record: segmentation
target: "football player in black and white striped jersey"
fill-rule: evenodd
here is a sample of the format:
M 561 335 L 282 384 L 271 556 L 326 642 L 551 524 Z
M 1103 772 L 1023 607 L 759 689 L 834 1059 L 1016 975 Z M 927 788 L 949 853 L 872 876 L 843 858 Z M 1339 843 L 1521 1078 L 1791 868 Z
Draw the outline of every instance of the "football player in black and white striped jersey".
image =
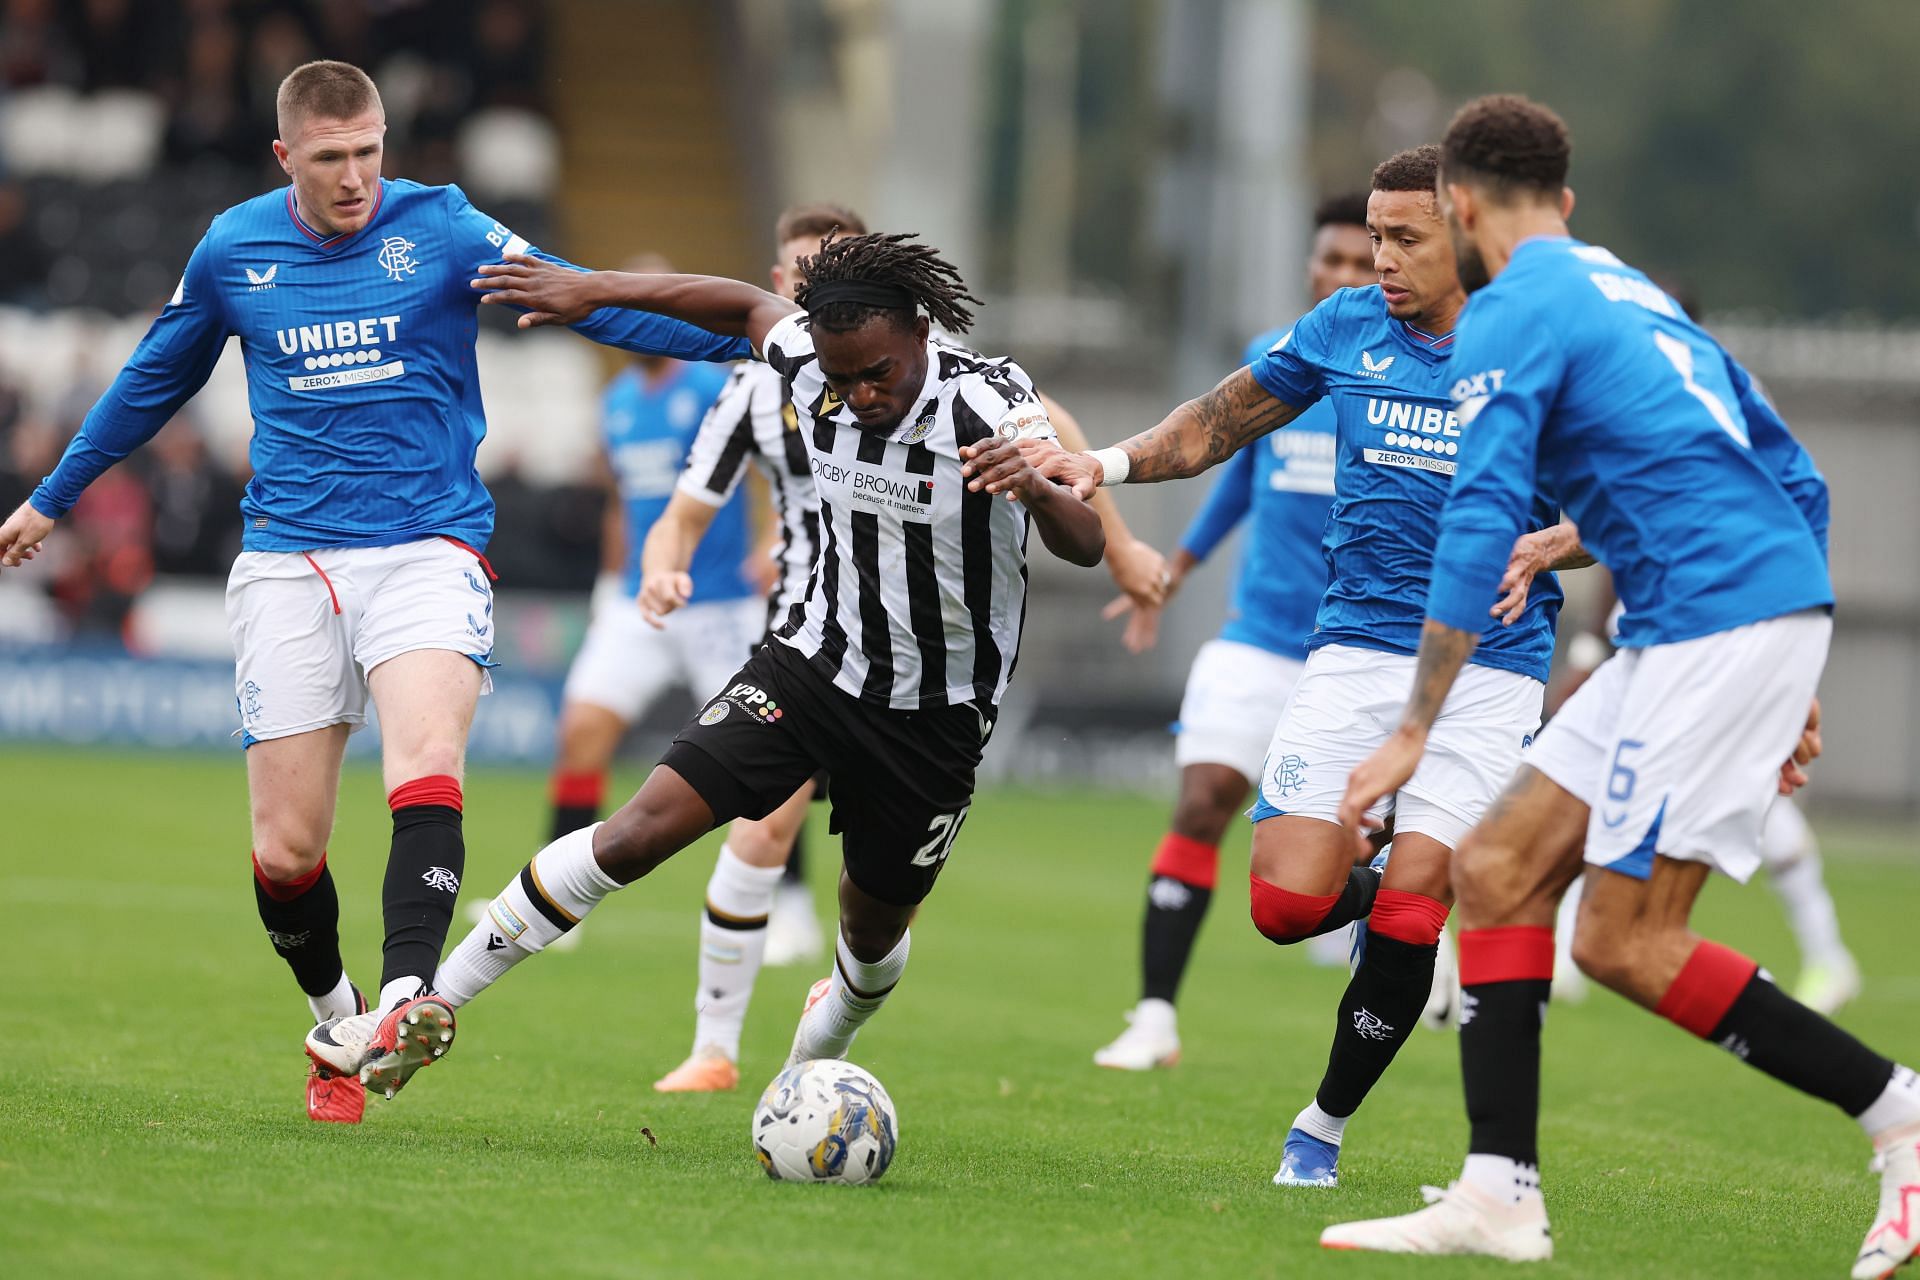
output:
M 830 774 L 835 829 L 844 839 L 835 972 L 815 985 L 795 1036 L 792 1061 L 841 1056 L 902 975 L 911 943 L 907 925 L 945 863 L 971 803 L 975 771 L 1014 666 L 1026 604 L 1026 541 L 1031 526 L 1052 553 L 1086 567 L 1100 562 L 1105 542 L 1098 514 L 1070 491 L 1037 475 L 1017 442 L 1055 434 L 1032 383 L 1018 366 L 930 336 L 930 322 L 964 333 L 970 300 L 955 269 L 909 235 L 842 236 L 806 260 L 796 302 L 734 280 L 546 270 L 535 258 L 514 258 L 474 282 L 486 301 L 526 307 L 522 327 L 556 323 L 604 304 L 648 310 L 749 340 L 788 384 L 820 498 L 823 547 L 803 599 L 728 686 L 681 733 L 636 796 L 608 820 L 548 844 L 488 907 L 488 917 L 448 956 L 435 979 L 439 995 L 457 1007 L 569 929 L 611 891 L 640 877 L 725 820 L 769 814 L 821 768 Z
M 766 479 L 773 503 L 775 581 L 768 584 L 769 630 L 783 622 L 804 597 L 820 543 L 820 502 L 794 403 L 783 375 L 764 362 L 741 362 L 700 427 L 673 499 L 650 533 L 643 559 L 641 613 L 651 621 L 691 602 L 689 564 L 709 524 L 749 470 L 757 468 Z M 736 1087 L 739 1038 L 759 967 L 818 959 L 820 932 L 799 867 L 801 830 L 815 783 L 811 781 L 762 823 L 735 822 L 708 885 L 699 954 L 695 1036 L 690 1056 L 654 1086 L 661 1091 L 709 1091 Z M 774 228 L 779 257 L 771 272 L 773 291 L 792 299 L 801 279 L 798 261 L 838 235 L 868 232 L 858 215 L 842 205 L 802 204 L 783 211 Z M 1107 537 L 1107 567 L 1128 599 L 1142 609 L 1158 608 L 1166 591 L 1166 564 L 1159 552 L 1130 533 L 1110 495 L 1103 491 L 1092 500 Z M 1072 417 L 1042 393 L 1040 400 L 1066 449 L 1088 448 Z M 786 864 L 776 889 L 771 871 Z

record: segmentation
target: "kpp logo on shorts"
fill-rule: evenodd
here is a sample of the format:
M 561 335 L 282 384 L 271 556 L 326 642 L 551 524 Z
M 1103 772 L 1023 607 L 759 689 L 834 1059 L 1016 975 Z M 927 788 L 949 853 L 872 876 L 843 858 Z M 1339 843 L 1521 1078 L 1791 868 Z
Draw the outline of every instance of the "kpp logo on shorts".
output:
M 723 698 L 741 706 L 761 721 L 770 723 L 781 718 L 784 713 L 766 692 L 756 686 L 744 682 L 734 684 L 723 694 Z

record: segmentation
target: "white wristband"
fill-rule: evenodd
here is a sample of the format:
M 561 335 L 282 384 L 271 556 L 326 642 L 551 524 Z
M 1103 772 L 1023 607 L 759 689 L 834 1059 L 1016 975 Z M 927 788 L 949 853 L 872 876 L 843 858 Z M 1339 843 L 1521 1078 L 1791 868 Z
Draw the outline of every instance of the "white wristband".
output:
M 1102 487 L 1118 485 L 1125 482 L 1130 472 L 1130 458 L 1122 449 L 1115 447 L 1092 450 L 1089 455 L 1100 462 L 1103 470 Z

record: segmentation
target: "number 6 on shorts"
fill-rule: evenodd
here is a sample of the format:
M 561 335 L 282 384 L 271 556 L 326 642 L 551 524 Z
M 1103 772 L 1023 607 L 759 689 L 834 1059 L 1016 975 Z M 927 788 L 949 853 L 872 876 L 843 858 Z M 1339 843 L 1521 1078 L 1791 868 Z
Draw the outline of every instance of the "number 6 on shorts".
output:
M 932 867 L 940 864 L 946 859 L 965 819 L 970 809 L 970 805 L 954 813 L 936 815 L 929 824 L 927 831 L 930 838 L 917 851 L 912 859 L 912 865 L 919 867 Z

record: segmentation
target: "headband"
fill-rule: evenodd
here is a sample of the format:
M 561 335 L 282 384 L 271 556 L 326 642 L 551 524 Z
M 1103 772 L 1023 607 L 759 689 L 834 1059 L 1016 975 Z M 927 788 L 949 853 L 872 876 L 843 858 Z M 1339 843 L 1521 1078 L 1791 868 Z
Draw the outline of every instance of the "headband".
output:
M 839 302 L 890 310 L 915 310 L 916 296 L 903 286 L 860 280 L 830 280 L 807 288 L 805 308 L 810 314 Z

